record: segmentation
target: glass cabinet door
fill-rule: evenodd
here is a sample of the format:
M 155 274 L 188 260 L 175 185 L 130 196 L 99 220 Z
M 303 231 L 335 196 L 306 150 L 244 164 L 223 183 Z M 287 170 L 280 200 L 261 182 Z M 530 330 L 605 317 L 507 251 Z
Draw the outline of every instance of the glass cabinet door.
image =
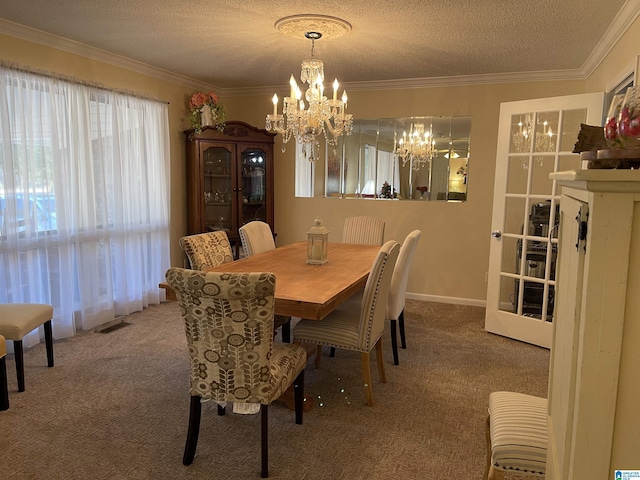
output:
M 254 220 L 267 222 L 267 189 L 266 168 L 267 156 L 264 150 L 257 148 L 247 148 L 241 152 L 241 223 L 245 224 Z
M 204 183 L 204 223 L 206 231 L 214 231 L 223 230 L 228 231 L 232 229 L 232 166 L 231 161 L 233 152 L 224 147 L 213 146 L 205 149 L 203 153 Z

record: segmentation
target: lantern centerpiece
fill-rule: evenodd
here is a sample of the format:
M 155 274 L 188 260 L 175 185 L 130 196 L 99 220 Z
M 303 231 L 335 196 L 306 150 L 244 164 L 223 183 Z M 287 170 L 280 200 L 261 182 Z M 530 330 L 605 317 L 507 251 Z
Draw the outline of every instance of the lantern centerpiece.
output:
M 328 257 L 327 253 L 328 249 L 328 230 L 322 224 L 322 220 L 319 218 L 315 218 L 314 225 L 307 233 L 307 240 L 308 244 L 307 251 L 307 264 L 322 265 L 326 264 L 328 261 Z

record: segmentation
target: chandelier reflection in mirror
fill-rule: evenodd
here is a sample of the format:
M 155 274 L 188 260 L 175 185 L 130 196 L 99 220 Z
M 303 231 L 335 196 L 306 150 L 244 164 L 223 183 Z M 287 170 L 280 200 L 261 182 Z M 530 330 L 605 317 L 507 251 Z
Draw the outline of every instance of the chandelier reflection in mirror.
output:
M 303 61 L 300 80 L 308 85 L 303 99 L 302 92 L 292 74 L 290 78 L 290 95 L 284 98 L 282 113 L 278 113 L 278 97 L 275 93 L 273 97 L 273 113 L 266 116 L 266 129 L 282 135 L 283 144 L 282 151 L 286 151 L 286 144 L 293 136 L 302 146 L 303 155 L 310 161 L 319 160 L 320 135 L 324 135 L 327 141 L 335 150 L 339 136 L 352 134 L 352 115 L 346 113 L 348 97 L 345 90 L 338 99 L 339 84 L 337 78 L 333 83 L 332 99 L 328 99 L 324 94 L 324 76 L 323 61 L 315 57 L 315 41 L 324 36 L 319 30 L 326 27 L 334 37 L 343 34 L 350 29 L 350 25 L 342 20 L 331 17 L 306 15 L 305 16 L 288 17 L 277 22 L 276 27 L 286 35 L 297 36 L 300 28 L 309 28 L 304 33 L 304 37 L 311 40 L 311 58 Z M 310 29 L 318 27 L 318 31 Z
M 515 153 L 528 153 L 531 147 L 531 139 L 534 135 L 533 120 L 531 115 L 525 115 L 524 118 L 520 117 L 518 122 L 512 127 L 512 148 Z M 556 148 L 555 135 L 549 121 L 538 118 L 536 123 L 534 149 L 535 152 L 553 152 Z
M 424 123 L 412 123 L 410 129 L 409 134 L 405 131 L 400 139 L 394 138 L 394 153 L 398 158 L 402 160 L 402 167 L 410 162 L 412 169 L 417 170 L 429 164 L 433 158 L 435 153 L 435 140 L 433 137 L 431 125 L 426 132 Z

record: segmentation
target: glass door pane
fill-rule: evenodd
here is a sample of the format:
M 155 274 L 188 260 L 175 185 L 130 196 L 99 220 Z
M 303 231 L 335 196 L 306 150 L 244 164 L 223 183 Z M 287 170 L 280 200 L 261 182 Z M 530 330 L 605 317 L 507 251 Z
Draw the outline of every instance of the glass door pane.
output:
M 243 225 L 252 221 L 258 221 L 267 222 L 267 210 L 266 205 L 267 193 L 266 166 L 267 156 L 265 152 L 258 148 L 247 148 L 241 152 L 241 192 L 242 196 L 241 211 L 241 221 Z
M 206 231 L 231 230 L 232 207 L 231 206 L 232 185 L 231 178 L 231 160 L 232 152 L 226 148 L 217 146 L 206 148 L 203 155 L 204 161 L 204 211 L 205 227 Z

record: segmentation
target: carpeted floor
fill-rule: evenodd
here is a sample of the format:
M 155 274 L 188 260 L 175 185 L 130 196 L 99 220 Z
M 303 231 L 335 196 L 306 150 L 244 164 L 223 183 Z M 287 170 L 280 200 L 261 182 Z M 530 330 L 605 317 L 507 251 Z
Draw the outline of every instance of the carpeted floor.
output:
M 388 384 L 377 383 L 377 369 L 372 365 L 375 407 L 365 407 L 359 353 L 338 351 L 335 358 L 324 356 L 321 370 L 308 363 L 305 392 L 314 397 L 315 407 L 305 414 L 303 425 L 294 425 L 294 414 L 280 401 L 270 407 L 270 477 L 280 479 L 482 479 L 485 462 L 485 425 L 488 397 L 493 390 L 511 390 L 546 397 L 549 354 L 547 350 L 484 332 L 484 308 L 423 302 L 409 300 L 405 312 L 408 348 L 400 351 L 400 366 L 393 366 L 387 331 L 384 346 Z M 87 332 L 55 343 L 55 368 L 47 369 L 44 343 L 25 352 L 26 391 L 18 394 L 12 354 L 7 362 L 11 408 L 0 414 L 1 479 L 259 479 L 260 415 L 217 414 L 211 403 L 204 404 L 199 443 L 194 463 L 187 468 L 181 464 L 189 411 L 187 352 L 183 326 L 176 303 L 166 303 L 126 317 L 127 326 L 108 333 Z M 528 478 L 508 474 L 508 480 Z

